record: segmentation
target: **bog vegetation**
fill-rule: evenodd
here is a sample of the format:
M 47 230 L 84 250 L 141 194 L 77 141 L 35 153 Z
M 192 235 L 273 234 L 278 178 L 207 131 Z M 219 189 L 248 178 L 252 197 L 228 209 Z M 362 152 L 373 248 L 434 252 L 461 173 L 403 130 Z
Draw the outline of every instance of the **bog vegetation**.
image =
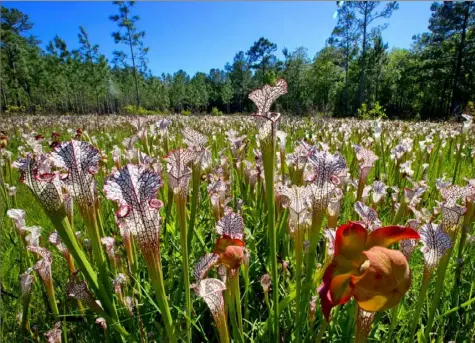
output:
M 370 120 L 285 117 L 270 109 L 276 99 L 287 94 L 287 83 L 280 79 L 272 86 L 267 85 L 248 94 L 258 110 L 248 116 L 37 116 L 4 119 L 1 141 L 2 251 L 2 340 L 9 342 L 37 341 L 60 342 L 134 341 L 147 342 L 364 342 L 370 340 L 393 342 L 468 342 L 474 340 L 475 264 L 474 250 L 475 170 L 474 128 L 471 115 L 464 115 L 464 124 Z
M 109 17 L 118 26 L 112 37 L 118 48 L 112 59 L 107 60 L 99 46 L 88 38 L 87 27 L 78 27 L 79 49 L 70 49 L 60 36 L 52 37 L 45 50 L 41 48 L 39 40 L 30 34 L 33 24 L 26 13 L 2 7 L 1 26 L 1 104 L 3 113 L 64 114 L 119 113 L 127 114 L 176 113 L 245 113 L 254 110 L 246 95 L 252 90 L 283 77 L 288 83 L 288 95 L 278 101 L 283 111 L 293 114 L 324 113 L 339 116 L 359 115 L 364 118 L 375 117 L 435 119 L 474 110 L 475 78 L 475 3 L 468 1 L 434 2 L 426 33 L 414 32 L 413 43 L 410 49 L 390 49 L 388 42 L 383 41 L 382 33 L 398 6 L 396 2 L 360 1 L 340 3 L 337 23 L 325 46 L 314 56 L 309 56 L 304 46 L 291 51 L 261 37 L 246 51 L 237 52 L 233 61 L 205 72 L 189 75 L 182 69 L 173 74 L 152 75 L 148 63 L 145 32 L 140 30 L 140 19 L 134 15 L 134 3 L 117 2 L 117 12 Z M 278 48 L 282 49 L 284 59 L 277 59 L 276 53 Z
M 380 33 L 397 6 L 397 2 L 338 2 L 337 24 L 323 49 L 311 60 L 304 49 L 283 50 L 284 60 L 276 59 L 277 45 L 262 37 L 246 52 L 240 51 L 227 67 L 189 76 L 183 71 L 158 77 L 150 72 L 139 18 L 133 14 L 134 2 L 116 2 L 117 13 L 109 18 L 119 25 L 111 37 L 124 48 L 109 62 L 81 26 L 78 36 L 81 48 L 71 51 L 57 35 L 44 51 L 28 33 L 32 26 L 27 14 L 2 7 L 0 176 L 1 218 L 1 340 L 7 342 L 367 342 L 473 342 L 475 338 L 475 232 L 475 105 L 475 4 L 471 2 L 433 3 L 427 33 L 415 36 L 412 48 L 389 50 Z M 390 118 L 432 119 L 457 115 L 460 122 L 386 120 Z M 225 116 L 228 112 L 253 113 Z

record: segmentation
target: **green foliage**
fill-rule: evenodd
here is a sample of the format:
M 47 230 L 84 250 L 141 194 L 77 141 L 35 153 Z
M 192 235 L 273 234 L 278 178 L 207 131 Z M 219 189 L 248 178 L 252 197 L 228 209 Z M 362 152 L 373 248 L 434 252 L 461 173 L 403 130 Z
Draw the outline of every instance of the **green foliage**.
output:
M 211 113 L 211 115 L 216 116 L 224 115 L 223 114 L 223 112 L 219 111 L 217 107 L 213 107 Z
M 470 115 L 475 116 L 475 103 L 473 101 L 469 101 L 466 106 L 465 113 Z
M 366 120 L 383 119 L 387 119 L 387 114 L 386 116 L 385 109 L 378 103 L 380 102 L 375 102 L 374 107 L 369 110 L 366 103 L 363 103 L 361 107 L 357 110 L 358 116 L 358 118 Z
M 123 107 L 123 112 L 128 115 L 150 115 L 157 114 L 156 112 L 149 110 L 146 109 L 142 107 L 137 108 L 135 105 L 127 105 Z
M 21 114 L 25 113 L 26 107 L 22 105 L 20 106 L 12 105 L 8 105 L 5 112 L 7 114 Z
M 189 116 L 193 113 L 189 110 L 185 110 L 183 109 L 180 113 L 181 115 L 185 116 Z

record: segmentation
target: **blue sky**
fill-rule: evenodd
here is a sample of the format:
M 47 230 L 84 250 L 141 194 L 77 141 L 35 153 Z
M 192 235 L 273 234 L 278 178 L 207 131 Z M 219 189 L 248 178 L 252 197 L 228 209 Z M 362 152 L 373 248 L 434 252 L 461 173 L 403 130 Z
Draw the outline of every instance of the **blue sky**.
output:
M 236 52 L 240 50 L 247 51 L 252 44 L 262 36 L 267 38 L 278 45 L 278 57 L 282 57 L 282 50 L 285 46 L 291 51 L 300 46 L 306 47 L 311 58 L 323 47 L 337 20 L 332 18 L 336 8 L 336 1 L 324 2 L 274 2 L 137 2 L 133 11 L 142 19 L 136 24 L 138 28 L 146 32 L 145 43 L 150 49 L 149 55 L 150 67 L 154 75 L 159 75 L 163 72 L 172 73 L 182 69 L 191 75 L 198 71 L 208 72 L 212 68 L 224 68 L 225 62 L 231 62 Z M 69 49 L 78 48 L 79 25 L 83 25 L 88 33 L 92 42 L 100 45 L 100 51 L 111 59 L 113 50 L 126 49 L 126 45 L 115 45 L 111 35 L 117 26 L 108 19 L 109 15 L 117 13 L 117 8 L 110 2 L 2 2 L 5 7 L 16 8 L 29 15 L 34 25 L 31 33 L 41 40 L 44 47 L 57 34 L 66 41 Z M 383 33 L 383 39 L 392 47 L 409 48 L 413 35 L 427 30 L 431 2 L 418 1 L 416 2 L 399 2 L 399 8 L 388 21 L 389 26 Z M 386 19 L 376 22 L 382 24 Z

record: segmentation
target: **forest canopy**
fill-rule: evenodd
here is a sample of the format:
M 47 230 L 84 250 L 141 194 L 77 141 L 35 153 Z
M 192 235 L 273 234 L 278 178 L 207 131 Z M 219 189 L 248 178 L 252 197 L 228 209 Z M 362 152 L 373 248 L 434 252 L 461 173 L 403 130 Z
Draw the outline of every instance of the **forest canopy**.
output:
M 387 20 L 398 7 L 397 2 L 362 1 L 358 2 L 343 2 L 338 8 L 338 20 L 324 47 L 314 56 L 309 56 L 306 47 L 300 47 L 292 51 L 282 48 L 283 59 L 277 58 L 278 45 L 261 36 L 247 51 L 238 51 L 233 59 L 223 67 L 190 75 L 181 69 L 173 74 L 153 75 L 148 66 L 147 54 L 149 49 L 144 44 L 145 32 L 140 30 L 140 18 L 134 14 L 134 6 L 141 6 L 132 2 L 115 2 L 116 12 L 108 18 L 117 24 L 117 31 L 110 34 L 118 49 L 111 60 L 107 59 L 98 45 L 90 41 L 86 28 L 78 27 L 79 49 L 69 49 L 65 41 L 58 35 L 52 38 L 45 49 L 40 47 L 40 42 L 30 32 L 34 24 L 27 14 L 13 8 L 1 7 L 1 73 L 0 78 L 2 114 L 29 113 L 37 114 L 138 113 L 231 113 L 252 111 L 253 107 L 246 95 L 253 89 L 282 77 L 288 81 L 288 94 L 277 102 L 278 109 L 289 114 L 302 115 L 321 113 L 336 116 L 387 116 L 393 118 L 437 119 L 472 110 L 475 97 L 475 2 L 433 2 L 427 32 L 414 34 L 410 49 L 389 49 L 388 43 L 383 40 L 382 33 L 387 26 Z

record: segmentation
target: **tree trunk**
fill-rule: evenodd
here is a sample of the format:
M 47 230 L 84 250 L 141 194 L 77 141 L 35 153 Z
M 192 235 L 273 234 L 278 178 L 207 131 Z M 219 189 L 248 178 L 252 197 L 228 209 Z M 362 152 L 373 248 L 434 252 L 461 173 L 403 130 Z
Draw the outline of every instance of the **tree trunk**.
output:
M 345 111 L 345 115 L 348 115 L 348 97 L 349 79 L 349 50 L 348 48 L 346 52 L 345 71 Z
M 133 73 L 135 82 L 136 96 L 136 105 L 137 111 L 140 106 L 140 97 L 139 92 L 138 79 L 136 66 L 134 53 L 132 39 L 130 31 L 130 29 L 127 29 L 129 39 L 129 43 L 131 54 L 132 61 L 133 65 Z
M 361 106 L 364 101 L 364 89 L 365 65 L 366 51 L 367 29 L 367 19 L 368 15 L 367 10 L 367 4 L 365 3 L 364 19 L 363 26 L 363 35 L 362 56 L 361 70 L 360 79 L 359 100 L 359 105 Z
M 457 50 L 456 64 L 455 68 L 455 72 L 453 80 L 452 93 L 450 111 L 452 115 L 456 115 L 455 111 L 457 106 L 458 96 L 458 81 L 460 77 L 463 56 L 465 45 L 466 34 L 466 30 L 470 13 L 470 9 L 471 3 L 468 1 L 466 1 L 465 4 L 466 5 L 465 10 L 460 43 Z

